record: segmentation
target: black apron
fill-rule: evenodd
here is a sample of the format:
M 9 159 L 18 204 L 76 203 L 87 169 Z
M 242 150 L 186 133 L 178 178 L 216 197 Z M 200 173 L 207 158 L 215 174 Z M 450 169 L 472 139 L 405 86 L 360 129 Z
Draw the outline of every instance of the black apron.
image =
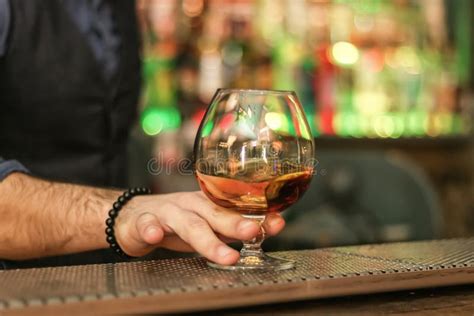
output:
M 110 81 L 105 79 L 88 43 L 59 0 L 11 0 L 12 21 L 5 58 L 0 58 L 0 155 L 6 159 L 16 159 L 26 166 L 34 175 L 48 179 L 102 186 L 126 187 L 126 146 L 131 126 L 135 118 L 140 84 L 139 38 L 136 25 L 134 0 L 110 0 L 121 40 L 120 63 L 117 76 Z
M 99 186 L 125 187 L 127 171 L 126 147 L 131 126 L 135 120 L 140 83 L 139 36 L 137 30 L 134 0 L 116 0 L 110 1 L 121 41 L 119 70 L 117 76 L 111 80 L 106 80 L 87 42 L 59 0 L 11 0 L 12 19 L 6 54 L 0 61 L 0 156 L 6 159 L 16 159 L 26 166 L 33 175 L 47 179 Z M 14 263 L 14 267 L 102 262 L 112 260 L 105 250 L 91 253 Z

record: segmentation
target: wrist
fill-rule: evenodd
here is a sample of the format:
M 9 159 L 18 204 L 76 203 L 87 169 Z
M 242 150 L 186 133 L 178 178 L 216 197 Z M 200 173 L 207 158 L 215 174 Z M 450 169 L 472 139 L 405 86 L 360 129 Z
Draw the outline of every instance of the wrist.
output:
M 127 238 L 131 228 L 124 223 L 130 223 L 134 221 L 127 220 L 127 217 L 133 216 L 133 211 L 125 206 L 132 204 L 140 196 L 152 194 L 149 188 L 140 187 L 138 188 L 132 188 L 126 191 L 117 198 L 112 204 L 109 210 L 107 219 L 105 222 L 106 227 L 105 231 L 106 237 L 106 241 L 111 249 L 118 255 L 123 258 L 128 259 L 132 258 L 123 247 L 123 237 Z M 124 216 L 119 216 L 124 210 L 125 212 Z
M 121 192 L 116 190 L 102 189 L 94 189 L 88 194 L 84 194 L 84 198 L 85 200 L 83 204 L 85 208 L 81 214 L 86 218 L 82 221 L 83 227 L 78 226 L 82 224 L 77 224 L 77 227 L 81 230 L 75 233 L 83 235 L 83 238 L 75 238 L 72 240 L 81 240 L 82 245 L 76 245 L 80 248 L 87 245 L 87 248 L 98 249 L 108 248 L 108 245 L 104 237 L 104 232 L 106 227 L 105 220 L 107 219 L 109 210 L 116 199 L 120 196 Z

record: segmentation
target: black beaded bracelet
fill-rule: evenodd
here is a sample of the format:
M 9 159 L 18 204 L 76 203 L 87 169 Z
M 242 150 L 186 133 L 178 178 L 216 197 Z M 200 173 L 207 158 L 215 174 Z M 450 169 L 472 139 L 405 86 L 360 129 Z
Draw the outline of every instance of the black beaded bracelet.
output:
M 112 209 L 108 213 L 109 216 L 106 221 L 106 227 L 105 231 L 106 235 L 106 240 L 111 248 L 116 254 L 125 259 L 132 259 L 133 257 L 128 255 L 122 250 L 117 241 L 115 237 L 114 226 L 116 217 L 117 217 L 120 211 L 126 203 L 134 197 L 134 196 L 141 195 L 151 194 L 151 190 L 147 188 L 143 187 L 138 187 L 136 188 L 132 188 L 123 193 L 113 204 Z

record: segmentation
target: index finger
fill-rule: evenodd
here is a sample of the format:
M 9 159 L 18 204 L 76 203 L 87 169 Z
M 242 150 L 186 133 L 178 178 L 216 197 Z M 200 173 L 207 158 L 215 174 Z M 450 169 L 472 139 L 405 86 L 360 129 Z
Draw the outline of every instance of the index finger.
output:
M 241 240 L 246 240 L 254 238 L 259 232 L 259 226 L 254 220 L 246 219 L 238 213 L 218 206 L 211 202 L 202 192 L 191 192 L 186 198 L 179 201 L 181 207 L 191 210 L 207 221 L 213 230 L 229 238 Z
M 177 235 L 202 255 L 210 260 L 220 264 L 228 265 L 236 262 L 239 257 L 239 253 L 227 245 L 219 239 L 206 221 L 198 215 L 193 212 L 180 209 L 169 220 L 170 225 Z

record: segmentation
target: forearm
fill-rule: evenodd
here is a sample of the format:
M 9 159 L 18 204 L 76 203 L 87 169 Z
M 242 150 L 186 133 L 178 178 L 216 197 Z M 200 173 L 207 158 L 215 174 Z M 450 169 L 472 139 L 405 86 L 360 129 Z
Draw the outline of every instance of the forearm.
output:
M 117 191 L 69 184 L 57 183 L 38 179 L 19 173 L 14 173 L 0 183 L 0 258 L 15 260 L 79 252 L 107 247 L 104 232 L 107 213 L 113 203 L 121 193 Z

